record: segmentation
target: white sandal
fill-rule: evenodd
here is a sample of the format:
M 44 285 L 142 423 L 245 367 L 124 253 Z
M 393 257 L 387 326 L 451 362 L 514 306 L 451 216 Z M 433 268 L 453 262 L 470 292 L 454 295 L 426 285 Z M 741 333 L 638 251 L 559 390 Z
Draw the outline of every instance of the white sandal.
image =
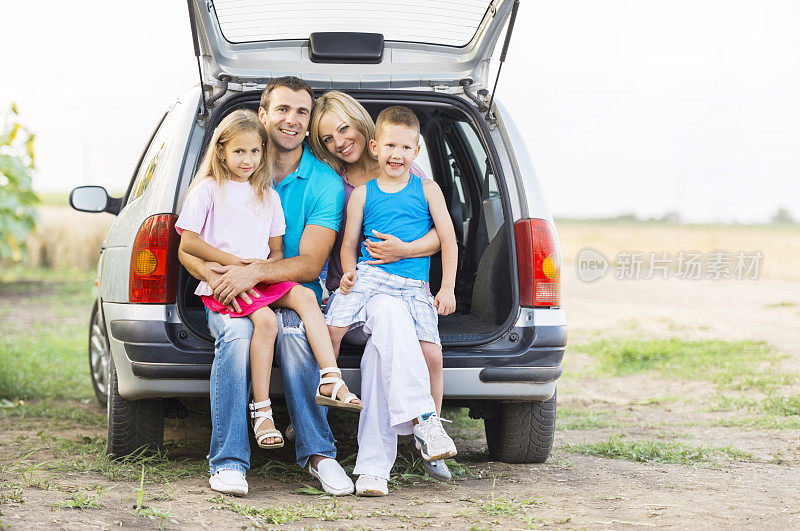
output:
M 363 405 L 358 403 L 353 403 L 353 400 L 359 398 L 353 393 L 349 393 L 341 400 L 338 399 L 338 391 L 345 383 L 341 376 L 341 370 L 336 367 L 329 367 L 320 370 L 321 379 L 317 389 L 315 400 L 316 404 L 331 407 L 344 409 L 359 412 L 363 409 Z M 320 393 L 320 386 L 331 383 L 335 384 L 332 392 L 330 396 L 325 396 Z M 321 376 L 328 373 L 337 373 L 339 377 L 330 376 L 324 377 Z
M 258 409 L 271 405 L 271 399 L 260 402 L 251 402 L 249 406 L 251 418 L 255 419 L 253 426 L 255 436 L 258 446 L 265 449 L 276 449 L 284 447 L 284 438 L 281 432 L 275 428 L 259 431 L 260 425 L 267 419 L 274 421 L 271 407 L 269 411 L 258 411 Z M 264 444 L 263 441 L 271 437 L 274 438 L 281 438 L 279 443 Z

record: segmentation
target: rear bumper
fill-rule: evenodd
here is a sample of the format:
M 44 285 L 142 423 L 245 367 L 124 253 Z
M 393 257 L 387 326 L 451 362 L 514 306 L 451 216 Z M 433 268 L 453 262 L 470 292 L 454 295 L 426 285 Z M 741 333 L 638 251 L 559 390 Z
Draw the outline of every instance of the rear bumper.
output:
M 142 305 L 104 303 L 104 312 L 112 354 L 117 368 L 119 393 L 126 399 L 208 396 L 213 352 L 212 346 L 190 333 L 177 318 L 177 310 L 174 306 Z M 561 376 L 561 366 L 567 340 L 564 312 L 560 309 L 522 309 L 514 327 L 494 342 L 478 347 L 446 348 L 444 360 L 444 395 L 446 399 L 544 400 L 553 396 L 556 380 Z M 341 356 L 340 363 L 345 381 L 354 392 L 360 393 L 359 356 Z M 280 371 L 274 371 L 270 387 L 271 396 L 283 396 Z

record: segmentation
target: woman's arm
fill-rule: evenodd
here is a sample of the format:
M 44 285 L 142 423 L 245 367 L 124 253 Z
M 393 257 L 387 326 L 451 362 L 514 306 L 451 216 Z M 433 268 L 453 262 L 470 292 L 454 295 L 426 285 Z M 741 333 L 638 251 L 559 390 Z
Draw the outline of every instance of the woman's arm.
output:
M 216 262 L 221 265 L 244 265 L 241 259 L 234 255 L 227 253 L 216 248 L 199 238 L 199 234 L 195 232 L 183 229 L 181 236 L 180 250 L 187 254 L 206 261 L 212 262 Z
M 440 240 L 435 227 L 419 239 L 408 242 L 404 242 L 398 238 L 389 234 L 384 234 L 373 230 L 373 235 L 384 241 L 377 241 L 365 240 L 365 246 L 370 255 L 374 260 L 366 262 L 373 265 L 391 263 L 401 259 L 410 258 L 426 257 L 434 254 L 440 250 L 441 246 Z
M 363 212 L 366 195 L 366 190 L 365 186 L 360 186 L 353 191 L 347 205 L 347 220 L 344 232 L 340 254 L 343 275 L 340 281 L 340 288 L 343 294 L 348 294 L 355 282 L 355 274 L 357 262 L 359 242 L 363 219 Z

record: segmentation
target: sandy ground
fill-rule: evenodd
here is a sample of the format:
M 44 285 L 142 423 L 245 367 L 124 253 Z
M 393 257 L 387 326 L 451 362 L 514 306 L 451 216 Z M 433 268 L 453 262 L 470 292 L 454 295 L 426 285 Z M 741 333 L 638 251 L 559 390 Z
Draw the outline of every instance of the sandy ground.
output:
M 203 474 L 170 482 L 169 487 L 157 482 L 145 484 L 144 503 L 171 515 L 169 519 L 136 517 L 134 510 L 139 482 L 111 481 L 97 474 L 32 470 L 27 480 L 13 467 L 41 426 L 0 423 L 0 483 L 27 482 L 20 500 L 0 500 L 1 522 L 13 529 L 145 527 L 190 528 L 246 528 L 256 525 L 279 527 L 256 516 L 243 516 L 222 506 L 238 503 L 254 508 L 310 504 L 322 510 L 315 518 L 301 518 L 285 525 L 294 528 L 373 528 L 450 527 L 462 529 L 544 527 L 549 528 L 634 529 L 655 527 L 785 529 L 800 527 L 800 430 L 711 427 L 712 422 L 738 413 L 713 411 L 709 406 L 716 392 L 710 382 L 673 380 L 646 374 L 602 379 L 584 375 L 594 362 L 576 346 L 569 349 L 564 364 L 566 374 L 559 388 L 559 408 L 585 410 L 611 416 L 620 423 L 614 428 L 558 430 L 552 457 L 544 465 L 511 465 L 489 461 L 482 434 L 458 438 L 459 460 L 475 473 L 444 485 L 423 481 L 404 483 L 386 498 L 367 499 L 350 496 L 333 500 L 295 493 L 303 484 L 318 486 L 310 476 L 250 476 L 251 493 L 244 499 L 214 497 Z M 797 375 L 800 365 L 800 282 L 776 280 L 742 281 L 618 281 L 611 278 L 587 285 L 567 273 L 564 298 L 573 346 L 600 337 L 636 334 L 651 337 L 667 337 L 765 340 L 785 356 L 780 369 Z M 624 433 L 627 438 L 646 437 L 712 447 L 728 447 L 753 453 L 744 461 L 726 460 L 694 465 L 650 464 L 588 456 L 568 451 L 567 445 L 606 440 L 612 433 Z M 167 436 L 184 442 L 182 454 L 203 456 L 208 424 L 197 418 L 171 422 Z M 80 492 L 90 495 L 97 485 L 104 489 L 98 499 L 103 509 L 70 510 L 52 506 Z M 62 437 L 105 436 L 103 428 L 64 423 L 53 434 Z M 345 455 L 353 451 L 352 424 L 338 433 Z M 23 460 L 31 465 L 51 460 L 55 454 L 44 448 Z M 32 485 L 45 480 L 52 482 L 49 491 Z M 291 461 L 290 450 L 276 456 Z

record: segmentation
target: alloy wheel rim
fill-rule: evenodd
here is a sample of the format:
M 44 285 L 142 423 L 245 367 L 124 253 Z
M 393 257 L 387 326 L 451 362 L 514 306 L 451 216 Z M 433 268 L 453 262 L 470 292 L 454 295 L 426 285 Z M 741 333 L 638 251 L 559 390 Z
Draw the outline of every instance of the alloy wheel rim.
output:
M 108 353 L 106 337 L 104 328 L 102 324 L 100 311 L 97 311 L 91 325 L 90 340 L 90 361 L 92 376 L 96 384 L 99 391 L 108 397 Z

